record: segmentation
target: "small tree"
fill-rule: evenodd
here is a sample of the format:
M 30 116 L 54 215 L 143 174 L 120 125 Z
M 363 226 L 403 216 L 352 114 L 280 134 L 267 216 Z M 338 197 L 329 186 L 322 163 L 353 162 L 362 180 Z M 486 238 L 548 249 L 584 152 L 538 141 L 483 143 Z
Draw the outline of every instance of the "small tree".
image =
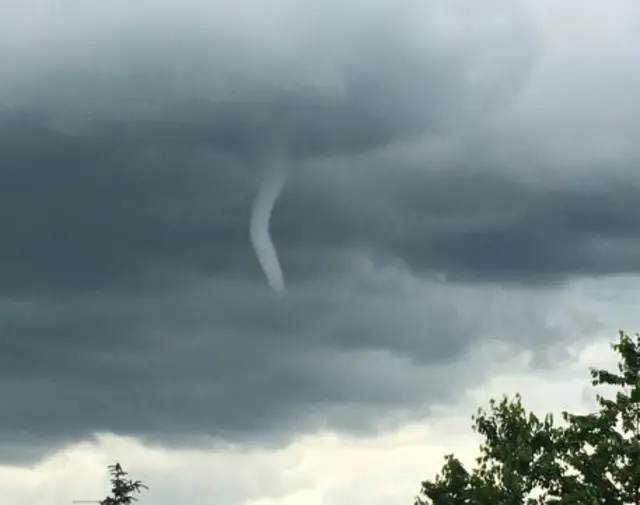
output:
M 563 426 L 555 426 L 552 414 L 548 414 L 542 419 L 524 410 L 520 395 L 511 400 L 505 397 L 499 402 L 491 399 L 489 413 L 480 408 L 473 418 L 473 430 L 484 437 L 476 467 L 471 472 L 453 455 L 446 456 L 443 468 L 434 480 L 423 482 L 415 505 L 640 505 L 640 334 L 633 339 L 621 331 L 619 340 L 611 346 L 620 356 L 617 373 L 598 369 L 590 369 L 592 386 L 609 385 L 619 390 L 611 399 L 597 394 L 598 411 L 587 416 L 562 412 Z
M 112 491 L 111 489 L 112 496 L 106 498 L 99 503 L 102 505 L 130 505 L 138 499 L 132 495 L 136 493 L 141 493 L 142 489 L 150 489 L 140 481 L 133 481 L 127 478 L 128 473 L 124 471 L 119 463 L 117 463 L 108 467 L 111 477 Z

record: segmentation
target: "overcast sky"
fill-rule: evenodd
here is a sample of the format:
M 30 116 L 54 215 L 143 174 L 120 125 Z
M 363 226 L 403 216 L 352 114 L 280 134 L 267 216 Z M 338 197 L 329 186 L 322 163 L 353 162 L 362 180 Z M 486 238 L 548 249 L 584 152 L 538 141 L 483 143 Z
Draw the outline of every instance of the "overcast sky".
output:
M 0 0 L 0 469 L 1 503 L 57 505 L 84 498 L 68 492 L 104 493 L 104 466 L 115 458 L 163 488 L 152 503 L 255 505 L 306 503 L 411 503 L 427 468 L 437 468 L 448 450 L 473 451 L 467 420 L 478 403 L 511 388 L 515 369 L 525 389 L 550 374 L 550 391 L 571 388 L 596 347 L 616 337 L 617 328 L 640 329 L 634 310 L 640 300 L 640 29 L 640 4 L 634 1 L 552 0 L 310 0 L 164 1 Z M 248 235 L 252 206 L 262 184 L 276 164 L 289 175 L 271 215 L 271 232 L 287 285 L 281 297 L 270 289 Z M 404 461 L 387 479 L 374 452 Z M 332 460 L 347 460 L 358 460 L 336 475 Z M 560 396 L 541 408 L 563 408 Z

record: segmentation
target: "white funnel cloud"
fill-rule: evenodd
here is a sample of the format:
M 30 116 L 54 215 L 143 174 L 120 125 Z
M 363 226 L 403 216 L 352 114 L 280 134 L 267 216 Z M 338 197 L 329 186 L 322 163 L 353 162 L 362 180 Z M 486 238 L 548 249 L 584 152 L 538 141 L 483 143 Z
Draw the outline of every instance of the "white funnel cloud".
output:
M 278 293 L 283 293 L 285 288 L 284 278 L 275 247 L 271 238 L 269 228 L 271 214 L 276 201 L 284 186 L 287 178 L 284 169 L 276 166 L 268 168 L 254 204 L 250 224 L 250 237 L 258 260 L 272 289 Z

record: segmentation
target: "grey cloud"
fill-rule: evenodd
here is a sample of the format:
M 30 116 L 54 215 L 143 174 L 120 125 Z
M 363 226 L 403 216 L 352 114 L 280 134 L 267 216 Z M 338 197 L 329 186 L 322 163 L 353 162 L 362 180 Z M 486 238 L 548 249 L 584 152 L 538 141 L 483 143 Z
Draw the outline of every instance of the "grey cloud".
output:
M 351 247 L 370 251 L 381 258 L 402 260 L 418 274 L 439 272 L 461 281 L 552 283 L 583 276 L 637 273 L 640 266 L 639 240 L 640 218 L 636 202 L 640 179 L 634 172 L 622 177 L 614 170 L 609 173 L 607 164 L 592 165 L 590 173 L 563 181 L 536 183 L 521 177 L 517 171 L 492 163 L 491 156 L 483 159 L 479 148 L 467 153 L 461 149 L 455 158 L 439 165 L 438 170 L 430 170 L 428 156 L 422 162 L 426 167 L 403 169 L 403 160 L 399 157 L 391 169 L 371 156 L 359 161 L 349 160 L 351 170 L 340 164 L 334 168 L 319 170 L 310 176 L 309 186 L 296 188 L 283 196 L 273 222 L 274 234 L 282 244 L 293 244 L 281 247 L 286 264 L 288 251 L 297 251 L 307 246 L 311 248 Z M 331 197 L 331 205 L 325 208 L 322 201 Z M 287 209 L 297 207 L 295 214 Z M 298 229 L 296 222 L 306 224 Z M 292 255 L 288 262 L 296 264 Z M 379 169 L 371 169 L 378 162 Z
M 323 263 L 335 261 L 338 252 L 365 248 L 382 257 L 399 258 L 418 271 L 428 270 L 467 280 L 562 280 L 565 276 L 637 272 L 636 239 L 639 218 L 634 201 L 639 179 L 632 175 L 625 179 L 607 178 L 606 167 L 594 167 L 594 175 L 577 185 L 536 186 L 507 173 L 508 167 L 492 167 L 477 147 L 475 153 L 459 151 L 453 159 L 440 160 L 437 172 L 403 160 L 401 150 L 391 162 L 373 157 L 335 159 L 319 168 L 302 164 L 301 175 L 290 182 L 274 213 L 272 229 L 289 276 L 322 276 Z M 5 134 L 0 146 L 3 155 L 2 190 L 4 245 L 0 254 L 4 282 L 0 290 L 8 294 L 38 289 L 50 290 L 118 288 L 133 289 L 175 278 L 171 272 L 197 271 L 205 275 L 220 274 L 256 277 L 257 269 L 247 236 L 248 216 L 255 186 L 248 163 L 209 146 L 153 137 L 74 137 L 34 125 L 20 134 Z
M 521 90 L 538 53 L 533 34 L 519 7 L 496 0 L 506 22 L 496 27 L 492 10 L 478 11 L 471 22 L 457 16 L 465 6 L 403 6 L 381 2 L 368 4 L 364 10 L 353 4 L 334 11 L 327 3 L 302 8 L 293 2 L 274 2 L 267 13 L 249 1 L 229 6 L 218 4 L 189 9 L 187 5 L 167 4 L 151 10 L 141 4 L 126 7 L 124 16 L 113 3 L 107 13 L 70 0 L 57 16 L 15 15 L 14 24 L 20 26 L 20 37 L 10 29 L 4 36 L 7 48 L 3 71 L 8 77 L 0 86 L 0 95 L 8 105 L 33 105 L 54 110 L 60 122 L 82 122 L 99 113 L 115 119 L 138 117 L 149 118 L 181 101 L 210 100 L 234 104 L 227 110 L 251 135 L 250 121 L 267 122 L 271 133 L 332 137 L 345 143 L 344 134 L 361 136 L 364 128 L 393 128 L 393 134 L 459 125 L 492 111 L 496 100 L 503 103 Z M 207 122 L 221 122 L 221 110 L 195 110 Z M 64 14 L 83 23 L 64 23 Z M 174 111 L 184 118 L 185 111 Z
M 566 60 L 553 60 L 544 50 L 543 35 L 515 2 L 491 2 L 470 17 L 466 2 L 397 7 L 381 2 L 315 11 L 297 2 L 274 2 L 272 11 L 241 17 L 237 7 L 209 6 L 206 12 L 167 2 L 154 11 L 145 3 L 99 11 L 69 0 L 57 14 L 39 17 L 11 8 L 12 28 L 1 32 L 0 67 L 7 78 L 0 83 L 0 255 L 0 446 L 8 448 L 0 457 L 29 458 L 35 445 L 46 449 L 105 429 L 167 443 L 183 443 L 207 435 L 243 443 L 282 443 L 294 435 L 326 426 L 361 433 L 425 413 L 437 402 L 446 402 L 483 373 L 483 360 L 458 368 L 472 350 L 493 338 L 543 354 L 551 343 L 564 342 L 569 330 L 548 324 L 547 315 L 561 309 L 554 289 L 569 279 L 638 272 L 637 149 L 629 134 L 637 123 L 631 115 L 605 133 L 618 144 L 591 142 L 577 155 L 571 133 L 580 130 L 586 139 L 602 139 L 588 110 L 549 112 L 536 107 L 558 100 L 565 81 L 556 79 L 557 88 L 542 86 Z M 271 297 L 249 243 L 249 210 L 264 166 L 272 154 L 287 156 L 294 173 L 275 209 L 271 228 L 289 284 L 282 301 Z M 624 73 L 612 62 L 609 73 L 617 84 Z M 634 100 L 609 97 L 618 111 Z M 454 283 L 434 281 L 442 273 Z
M 3 451 L 3 458 L 31 457 L 34 443 L 45 449 L 100 431 L 132 434 L 153 442 L 189 444 L 210 436 L 238 443 L 281 444 L 297 433 L 328 427 L 362 433 L 422 414 L 435 404 L 451 401 L 449 396 L 481 373 L 481 362 L 457 372 L 455 381 L 448 378 L 459 359 L 500 327 L 505 333 L 507 324 L 523 340 L 539 334 L 552 343 L 564 338 L 557 328 L 547 327 L 543 317 L 553 301 L 522 290 L 520 294 L 419 281 L 393 267 L 381 271 L 365 261 L 352 259 L 349 278 L 335 277 L 278 301 L 248 284 L 216 280 L 149 296 L 90 295 L 3 302 L 0 329 L 4 337 L 1 357 L 3 410 L 1 439 L 25 444 L 25 452 Z M 522 329 L 508 321 L 525 303 L 535 316 Z

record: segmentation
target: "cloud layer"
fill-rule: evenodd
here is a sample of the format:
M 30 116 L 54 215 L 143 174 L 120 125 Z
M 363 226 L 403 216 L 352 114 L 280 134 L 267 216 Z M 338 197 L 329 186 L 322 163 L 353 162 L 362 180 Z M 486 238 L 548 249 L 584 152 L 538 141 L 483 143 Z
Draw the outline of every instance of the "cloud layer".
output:
M 593 1 L 584 4 L 585 27 L 562 34 L 570 8 L 495 0 L 470 9 L 466 2 L 377 2 L 310 3 L 242 1 L 232 5 L 164 2 L 112 3 L 107 11 L 74 1 L 8 6 L 0 26 L 0 148 L 0 397 L 4 398 L 0 432 L 1 457 L 25 460 L 44 450 L 103 430 L 168 443 L 192 443 L 204 436 L 240 443 L 280 444 L 300 434 L 328 427 L 361 434 L 422 415 L 435 405 L 448 402 L 484 373 L 487 360 L 467 361 L 491 340 L 534 351 L 543 362 L 550 347 L 574 338 L 566 324 L 552 324 L 574 283 L 596 277 L 637 275 L 640 269 L 638 190 L 640 74 L 627 47 L 639 40 L 628 21 L 640 17 L 634 3 L 602 16 Z M 249 241 L 250 210 L 264 171 L 274 159 L 282 159 L 292 174 L 272 214 L 272 231 L 288 281 L 287 296 L 276 300 L 269 291 Z

